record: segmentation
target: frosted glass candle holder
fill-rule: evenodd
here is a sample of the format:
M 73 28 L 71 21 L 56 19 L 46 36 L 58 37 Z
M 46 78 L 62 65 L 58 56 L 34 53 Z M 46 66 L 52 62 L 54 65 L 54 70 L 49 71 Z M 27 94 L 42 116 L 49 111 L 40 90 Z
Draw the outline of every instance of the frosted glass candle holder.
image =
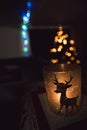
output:
M 43 69 L 44 82 L 45 84 L 47 97 L 49 106 L 52 111 L 56 113 L 60 113 L 62 114 L 69 115 L 69 114 L 77 112 L 77 111 L 80 107 L 81 101 L 81 67 L 79 65 L 73 64 L 69 65 L 65 64 L 52 64 L 45 66 Z

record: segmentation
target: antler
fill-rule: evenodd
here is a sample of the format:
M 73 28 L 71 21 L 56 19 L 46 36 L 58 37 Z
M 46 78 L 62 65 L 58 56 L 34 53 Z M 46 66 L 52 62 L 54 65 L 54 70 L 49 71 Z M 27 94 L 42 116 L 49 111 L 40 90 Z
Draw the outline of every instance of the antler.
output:
M 69 81 L 65 81 L 66 83 L 66 85 L 70 83 L 73 78 L 73 77 L 70 73 L 70 77 Z
M 54 83 L 56 85 L 60 84 L 59 83 L 57 79 L 55 74 L 55 78 Z

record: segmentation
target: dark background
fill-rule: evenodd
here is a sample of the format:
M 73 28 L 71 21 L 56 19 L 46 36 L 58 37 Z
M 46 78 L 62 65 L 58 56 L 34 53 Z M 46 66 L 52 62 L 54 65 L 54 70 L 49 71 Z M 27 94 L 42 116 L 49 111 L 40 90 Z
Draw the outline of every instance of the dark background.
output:
M 32 9 L 31 19 L 32 25 L 53 25 L 64 24 L 73 25 L 86 24 L 87 20 L 87 12 L 86 14 L 87 8 L 87 4 L 86 0 L 61 0 L 63 1 L 57 0 L 52 1 L 48 0 L 29 0 L 33 3 L 31 11 Z M 12 0 L 14 1 L 8 0 L 1 0 L 0 5 L 0 17 L 1 15 L 0 22 L 2 22 L 3 24 L 18 25 L 19 17 L 24 9 L 26 9 L 26 4 L 27 0 Z

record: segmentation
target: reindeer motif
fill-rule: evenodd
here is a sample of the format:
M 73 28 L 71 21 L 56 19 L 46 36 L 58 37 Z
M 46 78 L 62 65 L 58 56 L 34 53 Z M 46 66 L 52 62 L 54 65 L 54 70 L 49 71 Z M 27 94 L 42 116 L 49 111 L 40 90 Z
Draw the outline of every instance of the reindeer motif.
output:
M 65 81 L 65 83 L 61 82 L 62 83 L 59 83 L 56 77 L 56 74 L 55 77 L 54 84 L 57 85 L 57 89 L 54 91 L 57 93 L 61 93 L 60 102 L 61 106 L 60 109 L 60 113 L 62 109 L 65 104 L 66 112 L 66 116 L 68 116 L 68 107 L 71 106 L 71 112 L 70 112 L 71 114 L 74 108 L 75 105 L 78 109 L 77 100 L 78 96 L 73 98 L 67 98 L 66 94 L 67 88 L 71 87 L 73 85 L 69 83 L 71 82 L 73 78 L 70 74 L 70 78 L 69 81 Z

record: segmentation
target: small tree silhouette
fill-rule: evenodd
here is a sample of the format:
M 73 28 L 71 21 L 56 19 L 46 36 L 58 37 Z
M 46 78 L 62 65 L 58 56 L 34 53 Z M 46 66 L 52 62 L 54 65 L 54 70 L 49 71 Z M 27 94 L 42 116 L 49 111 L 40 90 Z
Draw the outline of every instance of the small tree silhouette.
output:
M 50 50 L 50 61 L 53 63 L 62 63 L 71 64 L 73 63 L 80 64 L 80 59 L 78 55 L 77 46 L 75 42 L 71 37 L 69 33 L 66 32 L 62 26 L 59 26 L 57 34 L 54 38 L 54 43 L 51 49 Z

